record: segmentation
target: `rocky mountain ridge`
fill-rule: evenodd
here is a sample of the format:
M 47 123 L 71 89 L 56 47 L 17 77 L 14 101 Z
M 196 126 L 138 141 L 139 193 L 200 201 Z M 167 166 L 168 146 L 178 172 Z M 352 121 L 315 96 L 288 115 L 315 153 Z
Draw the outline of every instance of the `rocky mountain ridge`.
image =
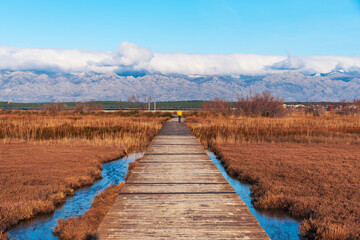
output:
M 31 102 L 72 101 L 105 100 L 119 100 L 126 101 L 130 95 L 150 96 L 157 101 L 192 100 L 207 100 L 218 98 L 233 100 L 240 96 L 246 96 L 250 92 L 255 93 L 267 90 L 287 101 L 332 101 L 349 100 L 360 97 L 360 72 L 333 72 L 326 74 L 313 74 L 309 75 L 295 71 L 285 71 L 273 74 L 248 76 L 244 75 L 234 76 L 227 75 L 197 76 L 153 74 L 126 74 L 83 72 L 72 73 L 29 71 L 14 71 L 0 70 L 0 101 Z

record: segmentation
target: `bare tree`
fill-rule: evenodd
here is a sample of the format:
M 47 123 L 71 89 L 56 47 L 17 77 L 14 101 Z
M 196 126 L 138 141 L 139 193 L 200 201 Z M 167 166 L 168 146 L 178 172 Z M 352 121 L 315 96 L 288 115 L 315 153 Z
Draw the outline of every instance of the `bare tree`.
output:
M 325 107 L 321 105 L 317 104 L 308 103 L 304 109 L 305 110 L 305 114 L 308 115 L 308 114 L 318 117 L 316 116 L 321 116 L 325 114 Z
M 138 94 L 134 95 L 132 95 L 128 97 L 128 102 L 134 103 L 134 107 L 138 109 L 140 109 L 141 108 L 140 95 Z
M 223 113 L 224 114 L 229 113 L 229 105 L 227 101 L 222 99 L 214 98 L 216 99 L 207 102 L 203 104 L 203 109 L 215 112 Z
M 249 115 L 259 116 L 272 117 L 281 117 L 285 115 L 285 110 L 283 106 L 283 99 L 275 97 L 268 91 L 262 92 L 264 93 L 254 95 L 250 92 L 249 96 L 245 97 L 240 97 L 234 107 L 236 114 Z
M 93 110 L 103 110 L 103 105 L 101 104 L 95 104 L 97 103 L 93 101 L 89 101 L 91 102 L 78 103 L 75 108 L 76 113 L 77 112 L 84 113 L 88 113 Z
M 44 110 L 45 111 L 49 113 L 57 113 L 67 109 L 68 107 L 65 103 L 61 102 L 56 102 L 58 103 L 53 102 L 51 103 L 43 106 Z
M 360 112 L 360 98 L 356 98 L 358 99 L 354 99 L 352 102 L 343 100 L 340 104 L 339 109 L 340 110 L 339 113 L 343 115 L 352 115 L 359 114 Z

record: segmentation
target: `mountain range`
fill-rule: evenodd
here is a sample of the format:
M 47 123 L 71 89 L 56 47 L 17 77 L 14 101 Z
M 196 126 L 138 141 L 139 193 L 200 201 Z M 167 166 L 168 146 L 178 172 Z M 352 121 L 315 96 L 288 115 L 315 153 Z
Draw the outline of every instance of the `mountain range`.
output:
M 267 90 L 286 101 L 331 101 L 350 100 L 360 97 L 360 72 L 352 72 L 337 71 L 324 74 L 307 74 L 289 70 L 275 73 L 260 75 L 191 75 L 169 74 L 138 72 L 117 74 L 113 73 L 77 72 L 73 73 L 15 70 L 0 70 L 0 101 L 21 102 L 81 101 L 98 100 L 117 100 L 127 101 L 130 96 L 135 95 L 142 97 L 150 95 L 154 101 L 199 100 L 210 100 L 216 98 L 235 100 L 241 96 L 247 96 L 249 92 L 256 93 Z

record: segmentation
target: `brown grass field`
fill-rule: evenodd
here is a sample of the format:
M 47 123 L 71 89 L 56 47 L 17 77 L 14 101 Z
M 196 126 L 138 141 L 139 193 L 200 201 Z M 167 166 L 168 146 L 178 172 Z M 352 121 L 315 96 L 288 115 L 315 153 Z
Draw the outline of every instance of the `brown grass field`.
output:
M 308 239 L 360 239 L 360 121 L 359 116 L 340 116 L 333 114 L 320 117 L 306 116 L 300 113 L 281 118 L 249 117 L 226 117 L 212 113 L 201 113 L 187 118 L 188 124 L 198 138 L 216 153 L 231 176 L 245 182 L 253 184 L 251 189 L 254 206 L 261 209 L 278 209 L 286 211 L 293 216 L 304 219 L 300 228 L 302 236 Z
M 54 230 L 54 234 L 58 236 L 63 240 L 76 240 L 91 239 L 96 238 L 95 233 L 101 222 L 115 201 L 117 197 L 124 185 L 123 182 L 118 185 L 111 186 L 103 191 L 97 196 L 95 198 L 90 208 L 83 216 L 65 219 L 67 220 L 61 219 L 57 220 L 57 225 Z M 135 167 L 139 162 L 139 158 L 136 161 L 129 164 L 127 176 L 124 178 L 127 179 L 133 171 Z
M 102 220 L 105 216 L 109 210 L 119 194 L 124 184 L 123 182 L 118 185 L 111 186 L 96 196 L 90 208 L 84 215 L 79 218 L 71 218 L 64 220 L 62 219 L 58 220 L 58 224 L 54 230 L 54 234 L 58 236 L 63 240 L 77 240 L 90 239 L 95 233 Z
M 74 189 L 92 183 L 101 176 L 102 163 L 122 156 L 129 152 L 144 149 L 160 129 L 164 121 L 169 117 L 165 114 L 160 114 L 129 112 L 81 114 L 69 112 L 54 114 L 45 114 L 41 112 L 22 112 L 0 111 L 0 221 L 0 233 L 22 220 L 29 219 L 39 214 L 52 212 L 56 206 L 64 202 L 67 196 L 72 195 Z

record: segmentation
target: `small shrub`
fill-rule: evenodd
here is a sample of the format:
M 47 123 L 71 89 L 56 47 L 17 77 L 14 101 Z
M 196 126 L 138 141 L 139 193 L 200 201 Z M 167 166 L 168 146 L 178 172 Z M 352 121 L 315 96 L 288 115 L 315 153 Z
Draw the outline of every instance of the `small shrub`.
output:
M 360 98 L 356 99 L 355 99 L 351 102 L 345 101 L 341 101 L 339 108 L 339 114 L 342 115 L 353 115 L 360 114 Z
M 305 107 L 305 114 L 307 115 L 311 115 L 316 117 L 323 116 L 325 113 L 325 107 L 321 105 L 310 104 Z
M 48 113 L 52 113 L 53 114 L 58 113 L 62 111 L 67 109 L 68 108 L 66 104 L 61 102 L 56 102 L 58 103 L 51 103 L 47 105 L 44 105 L 44 111 Z
M 285 114 L 285 110 L 283 106 L 283 100 L 280 98 L 274 97 L 270 92 L 266 91 L 264 93 L 252 95 L 251 93 L 246 98 L 242 97 L 240 99 L 239 97 L 234 109 L 237 115 L 253 116 L 276 117 L 283 117 Z
M 215 112 L 226 114 L 229 112 L 229 103 L 225 100 L 215 98 L 214 100 L 207 102 L 203 105 L 203 109 L 210 111 Z
M 93 110 L 103 110 L 103 106 L 100 104 L 96 104 L 96 103 L 92 101 L 90 102 L 78 103 L 75 108 L 75 112 L 78 112 L 83 114 L 88 113 Z

